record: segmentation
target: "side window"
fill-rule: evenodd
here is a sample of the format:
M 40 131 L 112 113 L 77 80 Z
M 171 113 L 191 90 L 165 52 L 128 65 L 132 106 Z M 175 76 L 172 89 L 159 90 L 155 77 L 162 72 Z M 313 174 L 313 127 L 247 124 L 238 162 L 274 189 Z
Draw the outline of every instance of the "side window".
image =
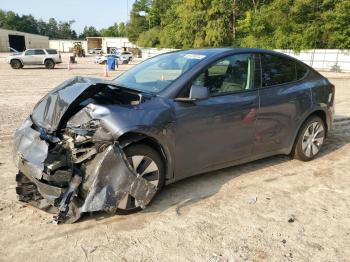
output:
M 57 50 L 53 49 L 46 49 L 46 52 L 49 54 L 57 54 Z
M 308 68 L 305 66 L 297 62 L 295 64 L 296 70 L 297 80 L 299 80 L 303 78 L 307 73 L 308 72 Z
M 35 49 L 34 52 L 35 50 L 34 54 L 37 55 L 45 55 L 45 54 L 44 50 L 40 49 Z
M 35 51 L 33 50 L 28 50 L 25 52 L 26 53 L 24 54 L 29 56 L 30 55 L 34 55 L 35 53 Z
M 227 93 L 238 92 L 255 88 L 254 87 L 253 78 L 254 72 L 254 56 L 251 54 L 240 54 L 234 55 L 221 59 L 210 66 L 195 79 L 192 83 L 192 85 L 199 85 L 207 87 L 211 96 L 223 94 Z
M 262 76 L 262 87 L 264 87 L 282 84 L 294 81 L 296 80 L 296 71 L 295 62 L 292 60 L 277 56 L 264 54 L 261 54 Z

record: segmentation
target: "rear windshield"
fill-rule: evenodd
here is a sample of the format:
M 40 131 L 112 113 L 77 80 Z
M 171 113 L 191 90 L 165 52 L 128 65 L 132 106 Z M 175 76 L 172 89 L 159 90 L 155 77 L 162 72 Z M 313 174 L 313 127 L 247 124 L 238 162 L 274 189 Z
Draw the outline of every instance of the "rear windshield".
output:
M 53 49 L 46 49 L 47 53 L 50 54 L 57 54 L 57 50 Z

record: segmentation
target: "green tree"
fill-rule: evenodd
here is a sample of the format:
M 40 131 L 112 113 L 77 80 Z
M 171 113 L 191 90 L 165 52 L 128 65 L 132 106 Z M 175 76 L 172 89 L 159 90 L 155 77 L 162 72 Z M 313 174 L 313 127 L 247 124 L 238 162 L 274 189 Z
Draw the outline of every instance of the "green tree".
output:
M 118 37 L 119 35 L 119 27 L 117 23 L 114 23 L 114 25 L 109 27 L 106 29 L 102 29 L 100 32 L 101 36 L 106 37 Z
M 119 36 L 122 37 L 126 37 L 127 35 L 126 26 L 124 22 L 120 22 L 119 25 Z
M 57 34 L 58 38 L 63 39 L 77 39 L 77 35 L 75 31 L 71 29 L 72 24 L 76 21 L 73 20 L 71 20 L 67 22 L 61 21 L 58 24 L 58 30 Z
M 350 1 L 346 0 L 347 1 L 337 1 L 334 8 L 326 10 L 323 15 L 324 21 L 328 21 L 324 23 L 323 40 L 326 44 L 327 48 L 339 48 L 350 49 Z
M 136 42 L 138 38 L 141 33 L 146 31 L 149 30 L 149 12 L 151 4 L 151 0 L 136 0 L 133 5 L 130 14 L 130 20 L 128 24 L 127 25 L 127 34 L 130 41 L 135 42 Z
M 87 37 L 95 37 L 100 36 L 100 33 L 95 27 L 91 26 L 85 26 L 83 30 L 83 33 L 78 36 L 80 37 L 78 38 L 83 39 Z
M 58 25 L 57 21 L 53 18 L 50 18 L 48 22 L 47 29 L 48 27 L 48 36 L 51 38 L 59 38 L 58 33 Z
M 159 34 L 160 36 L 160 31 L 159 27 L 154 27 L 150 30 L 145 32 L 142 32 L 139 36 L 137 43 L 138 46 L 147 47 L 159 47 L 160 41 Z

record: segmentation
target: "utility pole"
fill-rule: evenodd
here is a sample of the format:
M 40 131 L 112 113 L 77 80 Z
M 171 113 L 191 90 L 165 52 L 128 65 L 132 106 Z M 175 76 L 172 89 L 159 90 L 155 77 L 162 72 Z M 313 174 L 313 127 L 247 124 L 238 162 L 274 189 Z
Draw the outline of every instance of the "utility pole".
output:
M 127 21 L 129 21 L 129 6 L 128 2 L 130 1 L 126 0 L 126 7 L 127 17 L 126 15 Z

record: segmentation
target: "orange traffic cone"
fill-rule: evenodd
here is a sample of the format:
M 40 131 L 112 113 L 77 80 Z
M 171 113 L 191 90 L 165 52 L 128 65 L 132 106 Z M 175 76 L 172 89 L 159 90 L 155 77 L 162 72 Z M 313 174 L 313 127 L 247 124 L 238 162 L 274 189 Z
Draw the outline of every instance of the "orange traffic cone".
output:
M 71 63 L 68 63 L 68 67 L 67 68 L 68 70 L 72 70 Z
M 108 71 L 107 67 L 105 67 L 103 76 L 105 77 L 109 77 Z

